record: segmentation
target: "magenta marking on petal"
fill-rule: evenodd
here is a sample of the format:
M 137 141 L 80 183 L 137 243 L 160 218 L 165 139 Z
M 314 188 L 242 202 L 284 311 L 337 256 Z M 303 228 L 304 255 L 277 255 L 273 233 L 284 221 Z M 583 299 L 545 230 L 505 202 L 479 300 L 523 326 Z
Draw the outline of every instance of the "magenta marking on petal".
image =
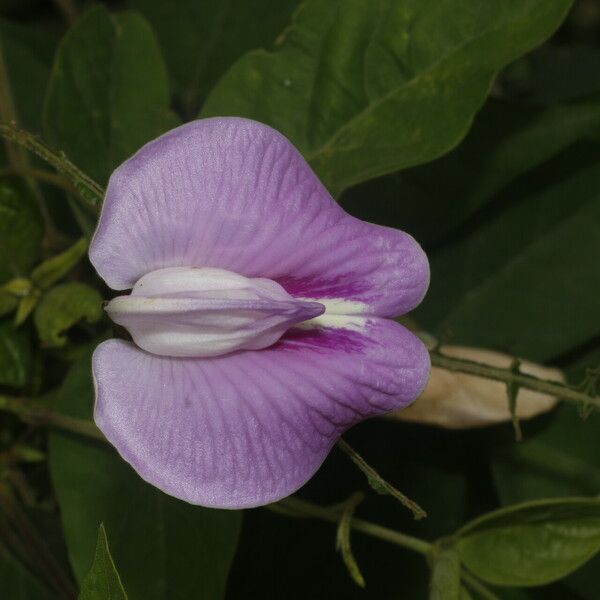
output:
M 361 300 L 363 294 L 372 287 L 364 280 L 357 280 L 353 274 L 350 273 L 332 278 L 323 279 L 313 278 L 307 278 L 301 279 L 289 276 L 287 277 L 278 278 L 277 281 L 290 295 L 297 297 L 326 298 L 340 298 L 350 300 Z
M 361 332 L 348 329 L 328 329 L 316 328 L 308 329 L 292 328 L 285 333 L 278 345 L 283 349 L 288 349 L 293 350 L 304 347 L 309 347 L 316 350 L 326 350 L 341 351 L 351 353 L 362 352 L 369 343 L 369 339 Z

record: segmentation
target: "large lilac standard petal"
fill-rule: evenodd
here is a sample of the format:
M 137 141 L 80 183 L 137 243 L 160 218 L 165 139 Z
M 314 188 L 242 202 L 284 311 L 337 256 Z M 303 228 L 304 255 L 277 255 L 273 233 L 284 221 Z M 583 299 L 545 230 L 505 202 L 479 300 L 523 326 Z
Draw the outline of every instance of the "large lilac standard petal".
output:
M 127 341 L 111 340 L 103 343 L 94 351 L 93 368 L 96 391 L 95 421 L 108 439 L 144 479 L 169 494 L 195 504 L 215 507 L 236 508 L 257 506 L 285 497 L 303 485 L 322 463 L 338 436 L 348 427 L 365 418 L 405 406 L 423 391 L 429 372 L 429 358 L 425 347 L 415 336 L 393 321 L 371 318 L 363 329 L 292 329 L 273 347 L 259 351 L 242 351 L 209 359 L 167 358 L 146 353 Z
M 129 289 L 144 274 L 167 267 L 218 267 L 250 277 L 265 277 L 279 281 L 291 295 L 317 299 L 328 298 L 354 301 L 353 312 L 383 316 L 395 316 L 408 311 L 420 302 L 428 286 L 429 274 L 427 258 L 412 237 L 398 230 L 366 223 L 349 216 L 330 196 L 302 157 L 287 139 L 273 129 L 254 121 L 232 117 L 200 120 L 182 126 L 149 143 L 114 172 L 110 180 L 98 228 L 90 248 L 90 259 L 109 286 L 115 289 Z

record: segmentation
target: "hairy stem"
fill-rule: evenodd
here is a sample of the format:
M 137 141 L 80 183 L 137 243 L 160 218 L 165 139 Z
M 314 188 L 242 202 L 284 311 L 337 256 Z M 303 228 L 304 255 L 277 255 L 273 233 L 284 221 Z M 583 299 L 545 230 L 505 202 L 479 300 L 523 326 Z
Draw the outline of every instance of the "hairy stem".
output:
M 464 359 L 452 357 L 436 351 L 430 351 L 432 365 L 441 368 L 451 371 L 460 372 L 488 379 L 515 384 L 520 387 L 560 398 L 564 400 L 580 403 L 600 408 L 600 397 L 591 395 L 570 385 L 538 378 L 534 376 L 514 371 L 509 368 L 501 368 Z
M 430 552 L 433 546 L 427 541 L 407 535 L 371 522 L 353 517 L 350 520 L 350 527 L 365 534 L 411 550 L 418 553 L 426 555 Z M 288 516 L 311 517 L 335 523 L 339 523 L 344 507 L 324 507 L 291 496 L 273 505 L 276 511 L 278 507 L 283 508 Z
M 61 173 L 72 183 L 81 198 L 89 208 L 97 212 L 99 211 L 104 193 L 102 187 L 81 171 L 61 153 L 54 151 L 32 134 L 19 128 L 13 123 L 0 123 L 0 136 L 34 153 Z
M 363 459 L 361 455 L 352 448 L 344 439 L 340 438 L 337 442 L 337 446 L 350 457 L 350 458 L 366 476 L 371 486 L 379 492 L 391 495 L 412 512 L 415 519 L 418 520 L 427 516 L 427 513 L 415 502 L 409 498 L 388 482 L 374 469 Z

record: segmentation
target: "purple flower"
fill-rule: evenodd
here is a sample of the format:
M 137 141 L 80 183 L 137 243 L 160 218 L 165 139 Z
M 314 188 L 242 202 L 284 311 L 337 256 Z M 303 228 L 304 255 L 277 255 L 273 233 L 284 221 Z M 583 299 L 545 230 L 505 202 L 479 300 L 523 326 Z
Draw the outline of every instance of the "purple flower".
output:
M 115 339 L 102 343 L 93 354 L 93 371 L 96 390 L 95 421 L 110 442 L 144 479 L 167 493 L 194 504 L 232 508 L 250 507 L 275 501 L 297 490 L 316 472 L 342 431 L 363 419 L 405 406 L 420 394 L 427 381 L 430 366 L 427 350 L 414 335 L 389 318 L 408 312 L 422 300 L 429 282 L 428 258 L 411 236 L 397 230 L 366 223 L 347 215 L 330 196 L 298 152 L 283 135 L 260 123 L 238 118 L 215 118 L 188 123 L 149 143 L 112 173 L 99 223 L 90 248 L 90 259 L 100 275 L 115 291 L 133 288 L 131 294 L 115 298 L 106 306 L 110 317 L 130 331 L 135 343 Z

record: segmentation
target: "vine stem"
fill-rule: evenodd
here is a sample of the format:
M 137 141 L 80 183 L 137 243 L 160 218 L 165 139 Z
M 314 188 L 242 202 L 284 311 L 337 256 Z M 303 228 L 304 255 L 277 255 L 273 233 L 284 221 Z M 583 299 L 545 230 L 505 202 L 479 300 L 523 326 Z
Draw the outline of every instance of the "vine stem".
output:
M 515 384 L 519 387 L 535 391 L 560 398 L 568 401 L 581 403 L 600 408 L 600 397 L 591 395 L 567 384 L 541 379 L 537 377 L 508 369 L 496 367 L 486 364 L 449 356 L 437 351 L 430 351 L 431 362 L 433 366 L 451 371 L 464 373 L 493 380 Z
M 0 169 L 0 177 L 11 175 L 17 175 L 22 177 L 35 179 L 52 185 L 58 187 L 71 194 L 78 194 L 77 190 L 67 179 L 60 175 L 43 169 L 12 167 Z
M 411 536 L 402 533 L 368 521 L 353 517 L 350 520 L 350 527 L 365 534 L 411 550 L 424 555 L 429 554 L 433 547 L 430 542 Z M 287 516 L 311 517 L 338 524 L 344 507 L 326 507 L 318 505 L 293 497 L 288 497 L 271 506 L 276 512 L 280 506 Z
M 0 127 L 0 136 L 34 153 L 65 176 L 73 185 L 86 206 L 98 213 L 104 194 L 103 188 L 69 161 L 64 154 L 53 150 L 31 133 L 21 129 L 13 122 L 1 122 Z
M 98 428 L 90 421 L 61 414 L 45 406 L 38 401 L 22 398 L 6 396 L 0 396 L 0 411 L 11 412 L 27 423 L 60 429 L 101 441 L 105 441 L 104 437 Z

